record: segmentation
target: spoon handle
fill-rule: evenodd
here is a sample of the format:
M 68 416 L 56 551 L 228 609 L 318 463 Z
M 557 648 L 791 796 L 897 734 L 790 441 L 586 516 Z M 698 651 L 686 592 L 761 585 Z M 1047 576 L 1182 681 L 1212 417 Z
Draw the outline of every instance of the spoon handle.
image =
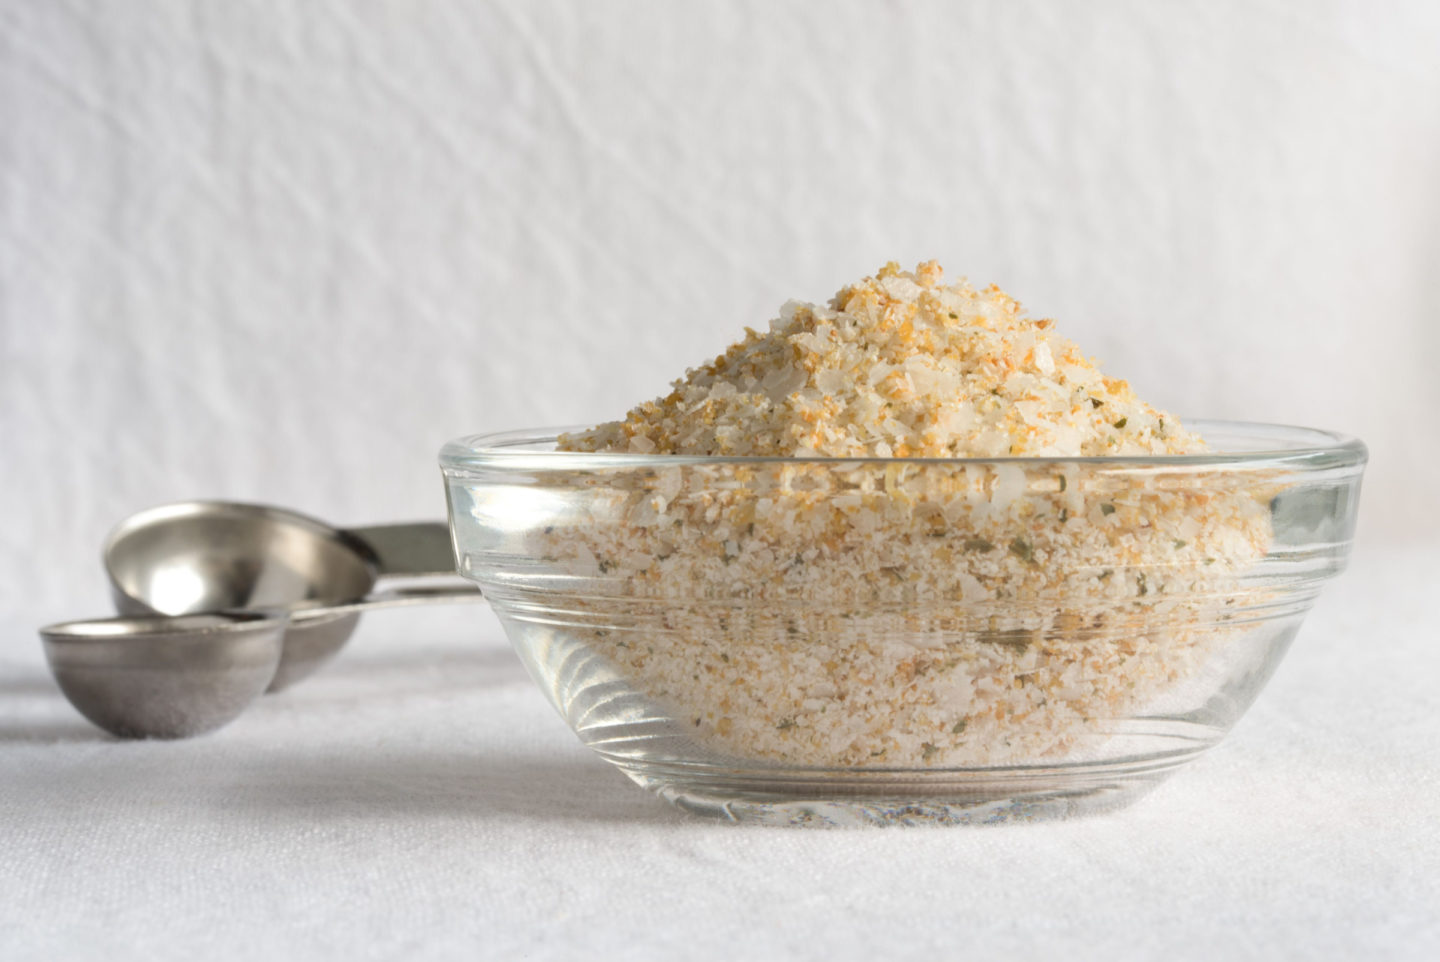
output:
M 382 578 L 391 577 L 411 578 L 456 575 L 455 559 L 449 527 L 445 521 L 376 525 L 347 529 L 347 534 L 365 543 L 375 555 L 378 575 Z
M 374 593 L 350 603 L 291 609 L 288 613 L 291 620 L 300 621 L 343 613 L 364 611 L 372 609 L 439 604 L 470 603 L 483 601 L 483 596 L 476 586 L 437 585 L 433 586 L 412 586 Z

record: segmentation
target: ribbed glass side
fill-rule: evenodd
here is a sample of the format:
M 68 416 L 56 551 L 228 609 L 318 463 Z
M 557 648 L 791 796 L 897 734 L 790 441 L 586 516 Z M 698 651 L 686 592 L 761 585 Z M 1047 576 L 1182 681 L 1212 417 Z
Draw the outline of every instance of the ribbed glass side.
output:
M 606 605 L 566 606 L 562 599 L 511 591 L 490 598 L 529 671 L 584 743 L 610 758 L 678 764 L 867 770 L 975 769 L 1129 758 L 1204 748 L 1218 740 L 1252 703 L 1294 638 L 1308 601 L 1243 613 L 1236 619 L 1138 635 L 1102 629 L 1061 641 L 957 630 L 949 613 L 929 619 L 922 613 L 848 617 L 800 609 L 779 618 L 755 619 L 744 609 L 714 604 L 688 607 L 681 618 L 661 604 L 630 605 L 621 617 L 607 617 Z M 1120 665 L 1114 676 L 1099 683 L 1074 669 L 1087 663 Z M 725 630 L 686 631 L 685 623 L 727 626 Z M 1034 657 L 1015 657 L 1014 647 L 1033 643 Z

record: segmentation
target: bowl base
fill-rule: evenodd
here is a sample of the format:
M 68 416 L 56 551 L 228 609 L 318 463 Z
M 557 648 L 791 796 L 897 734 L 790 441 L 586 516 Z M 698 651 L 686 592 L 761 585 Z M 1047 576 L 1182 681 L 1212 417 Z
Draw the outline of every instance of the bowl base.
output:
M 939 772 L 921 778 L 885 779 L 883 774 L 767 777 L 755 772 L 684 771 L 685 766 L 648 764 L 611 759 L 629 778 L 686 812 L 738 823 L 795 826 L 839 827 L 869 825 L 982 825 L 1053 820 L 1099 814 L 1124 808 L 1152 790 L 1176 768 L 1201 753 L 1197 752 L 1129 765 L 1086 766 L 1075 770 L 1012 770 L 1001 772 Z

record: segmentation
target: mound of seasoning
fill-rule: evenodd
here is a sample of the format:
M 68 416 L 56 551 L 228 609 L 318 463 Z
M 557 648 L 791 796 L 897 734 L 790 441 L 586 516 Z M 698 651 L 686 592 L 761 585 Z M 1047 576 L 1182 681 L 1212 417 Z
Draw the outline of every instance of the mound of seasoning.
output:
M 933 261 L 906 273 L 893 264 L 837 293 L 827 306 L 790 302 L 765 333 L 755 332 L 619 420 L 559 439 L 561 450 L 652 455 L 610 477 L 583 524 L 553 529 L 534 548 L 605 586 L 576 602 L 576 619 L 610 669 L 717 753 L 812 767 L 921 767 L 1025 764 L 1093 753 L 1117 720 L 1162 702 L 1224 642 L 1225 601 L 1237 573 L 1263 556 L 1271 539 L 1266 503 L 1222 476 L 1171 485 L 1072 459 L 1200 453 L 1205 442 L 1086 359 L 1048 320 L 1031 319 L 1001 290 L 946 283 Z M 666 464 L 665 455 L 767 459 Z

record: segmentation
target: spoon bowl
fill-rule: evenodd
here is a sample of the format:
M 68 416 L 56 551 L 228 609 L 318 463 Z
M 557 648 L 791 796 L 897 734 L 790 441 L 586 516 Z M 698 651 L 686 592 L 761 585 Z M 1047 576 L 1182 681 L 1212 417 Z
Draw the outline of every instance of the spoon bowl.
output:
M 40 629 L 47 660 L 65 696 L 87 719 L 106 731 L 125 738 L 184 738 L 215 730 L 233 720 L 271 684 L 281 660 L 287 621 L 265 612 L 228 612 L 176 617 L 155 616 L 61 623 Z
M 193 501 L 159 506 L 139 513 L 122 522 L 107 538 L 102 556 L 118 611 L 123 615 L 177 615 L 241 609 L 289 609 L 301 606 L 333 606 L 363 598 L 389 568 L 401 568 L 407 574 L 426 575 L 453 573 L 448 534 L 443 524 L 393 525 L 364 530 L 375 535 L 373 543 L 360 532 L 343 531 L 301 513 L 264 505 L 211 501 Z M 282 691 L 313 672 L 343 646 L 358 625 L 359 612 L 342 612 L 292 623 L 287 631 L 281 661 L 268 690 Z
M 364 596 L 376 582 L 377 561 L 366 544 L 324 523 L 296 512 L 267 506 L 220 502 L 186 502 L 149 509 L 122 522 L 110 535 L 104 547 L 104 559 L 120 610 L 127 614 L 182 614 L 229 609 L 285 606 L 304 601 L 337 603 Z

